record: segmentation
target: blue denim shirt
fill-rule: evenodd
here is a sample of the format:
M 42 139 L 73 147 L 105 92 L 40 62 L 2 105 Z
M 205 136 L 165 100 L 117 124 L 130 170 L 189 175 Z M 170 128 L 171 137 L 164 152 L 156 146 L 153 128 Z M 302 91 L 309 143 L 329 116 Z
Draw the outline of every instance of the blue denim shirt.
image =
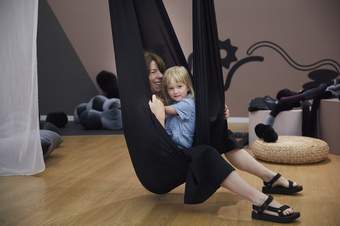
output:
M 188 149 L 192 146 L 195 127 L 195 103 L 193 98 L 190 96 L 169 106 L 174 107 L 178 115 L 167 116 L 165 124 L 165 129 L 168 134 L 177 145 L 180 149 Z

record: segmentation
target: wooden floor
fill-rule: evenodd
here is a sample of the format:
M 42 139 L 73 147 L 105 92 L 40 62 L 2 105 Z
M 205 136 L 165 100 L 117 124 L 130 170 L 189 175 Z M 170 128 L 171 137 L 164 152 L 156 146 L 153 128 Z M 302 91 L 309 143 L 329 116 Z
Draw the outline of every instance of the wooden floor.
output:
M 250 215 L 250 204 L 236 195 L 226 190 L 221 189 L 202 205 L 183 205 L 183 185 L 166 195 L 156 195 L 148 192 L 139 183 L 134 173 L 123 136 L 118 134 L 108 136 L 83 136 L 65 137 L 62 146 L 55 151 L 47 161 L 45 172 L 35 176 L 0 177 L 0 226 L 13 226 L 20 225 L 24 226 L 77 225 L 89 225 L 104 226 L 108 225 L 169 226 L 181 225 L 185 226 L 196 225 L 226 225 L 231 226 L 240 225 L 244 226 L 253 225 L 280 225 L 267 222 L 251 220 Z M 304 185 L 304 192 L 297 196 L 275 196 L 277 200 L 291 205 L 302 213 L 302 217 L 293 225 L 318 226 L 333 226 L 340 225 L 340 156 L 330 155 L 328 160 L 320 164 L 296 166 L 265 164 L 273 169 L 277 170 Z M 256 177 L 240 173 L 250 184 L 260 188 L 262 183 Z

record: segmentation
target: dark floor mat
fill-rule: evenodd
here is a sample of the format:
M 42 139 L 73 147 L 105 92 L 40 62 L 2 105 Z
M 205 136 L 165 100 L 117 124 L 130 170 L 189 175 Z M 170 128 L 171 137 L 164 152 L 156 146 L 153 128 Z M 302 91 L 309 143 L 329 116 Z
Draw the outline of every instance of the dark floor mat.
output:
M 61 134 L 63 136 L 83 135 L 108 135 L 119 134 L 123 134 L 123 130 L 88 130 L 86 129 L 81 125 L 77 123 L 71 121 L 66 124 L 64 128 L 60 128 Z

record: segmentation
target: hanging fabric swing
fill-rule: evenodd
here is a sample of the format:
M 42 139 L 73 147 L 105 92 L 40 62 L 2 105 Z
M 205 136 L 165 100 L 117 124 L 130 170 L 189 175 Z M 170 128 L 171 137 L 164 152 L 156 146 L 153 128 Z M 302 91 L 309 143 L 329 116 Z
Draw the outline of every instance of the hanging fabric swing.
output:
M 109 0 L 109 4 L 119 86 L 125 137 L 133 165 L 138 178 L 145 188 L 152 192 L 160 194 L 168 192 L 181 184 L 186 183 L 184 199 L 184 203 L 199 203 L 204 201 L 212 195 L 233 169 L 219 154 L 235 148 L 235 143 L 231 140 L 226 141 L 225 135 L 227 128 L 223 113 L 224 103 L 223 80 L 217 44 L 217 33 L 213 2 L 212 0 L 194 0 L 193 4 L 194 26 L 194 74 L 193 79 L 196 96 L 196 119 L 195 144 L 191 150 L 187 151 L 179 150 L 149 109 L 148 102 L 152 94 L 150 90 L 147 71 L 143 55 L 145 49 L 155 53 L 163 58 L 167 66 L 182 65 L 187 67 L 186 61 L 163 4 L 161 0 Z

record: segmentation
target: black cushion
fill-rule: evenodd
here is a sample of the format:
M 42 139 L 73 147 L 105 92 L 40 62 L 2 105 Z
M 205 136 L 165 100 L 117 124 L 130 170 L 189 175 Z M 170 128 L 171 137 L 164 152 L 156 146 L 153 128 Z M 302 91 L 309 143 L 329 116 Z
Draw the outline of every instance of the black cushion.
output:
M 262 139 L 266 142 L 276 142 L 278 138 L 278 136 L 274 129 L 270 125 L 266 125 L 261 123 L 259 124 L 257 124 L 255 128 L 255 132 L 258 137 Z
M 108 98 L 119 98 L 119 92 L 117 83 L 117 79 L 115 75 L 111 72 L 106 71 L 102 71 L 97 75 L 96 80 L 98 85 L 103 91 Z
M 68 121 L 68 119 L 66 113 L 62 112 L 52 112 L 47 114 L 46 122 L 49 122 L 60 128 L 64 128 Z
M 101 112 L 94 110 L 90 109 L 92 110 L 87 110 L 81 113 L 80 118 L 80 122 L 86 129 L 93 130 L 98 129 L 102 129 L 101 116 Z

